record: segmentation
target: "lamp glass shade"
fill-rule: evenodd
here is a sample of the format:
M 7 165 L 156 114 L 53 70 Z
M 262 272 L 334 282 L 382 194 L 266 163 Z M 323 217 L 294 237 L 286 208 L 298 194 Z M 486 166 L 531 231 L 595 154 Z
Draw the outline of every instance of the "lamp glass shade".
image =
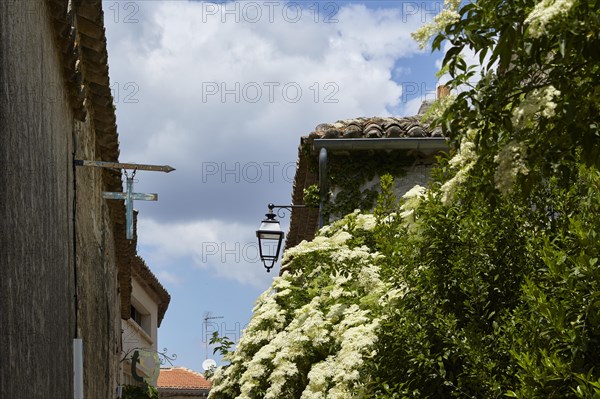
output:
M 274 240 L 278 240 L 283 233 L 280 226 L 279 222 L 275 220 L 264 220 L 261 224 L 257 232 L 257 236 L 261 239 Z
M 262 220 L 260 227 L 256 232 L 259 244 L 259 251 L 261 259 L 267 268 L 269 270 L 274 264 L 277 261 L 281 247 L 282 242 L 285 234 L 281 229 L 280 224 L 277 220 L 271 219 Z

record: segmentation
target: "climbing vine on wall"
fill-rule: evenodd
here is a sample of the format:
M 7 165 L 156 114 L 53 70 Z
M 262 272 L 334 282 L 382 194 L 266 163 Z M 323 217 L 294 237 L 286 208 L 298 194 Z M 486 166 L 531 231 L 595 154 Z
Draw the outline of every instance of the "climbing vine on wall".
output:
M 372 187 L 367 187 L 366 184 L 387 173 L 397 178 L 406 176 L 406 169 L 411 167 L 418 160 L 406 151 L 392 151 L 370 150 L 368 151 L 361 151 L 334 153 L 330 153 L 328 162 L 329 196 L 323 209 L 326 220 L 332 218 L 336 219 L 357 209 L 364 210 L 372 210 L 378 195 L 377 184 Z M 318 186 L 314 185 L 305 190 L 305 202 L 318 206 Z M 312 169 L 318 171 L 316 159 Z

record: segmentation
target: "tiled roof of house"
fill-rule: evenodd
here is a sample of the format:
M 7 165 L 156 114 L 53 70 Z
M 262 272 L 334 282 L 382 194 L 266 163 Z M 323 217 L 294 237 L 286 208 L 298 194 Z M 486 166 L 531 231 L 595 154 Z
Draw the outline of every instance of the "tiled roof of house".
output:
M 309 134 L 308 138 L 319 139 L 342 138 L 380 138 L 385 137 L 389 138 L 402 137 L 443 137 L 441 128 L 431 129 L 429 124 L 421 121 L 421 115 L 409 117 L 377 117 L 367 118 L 363 117 L 353 119 L 341 120 L 331 124 L 326 123 L 318 125 L 313 132 Z
M 168 390 L 195 391 L 208 391 L 211 387 L 211 382 L 208 380 L 201 374 L 189 369 L 182 367 L 175 367 L 171 368 L 161 368 L 157 383 L 157 388 L 159 391 Z
M 440 128 L 432 129 L 428 123 L 422 121 L 422 115 L 428 107 L 429 102 L 420 108 L 419 115 L 408 117 L 374 117 L 370 118 L 364 117 L 342 120 L 332 123 L 319 124 L 309 135 L 301 138 L 298 156 L 297 166 L 292 194 L 292 204 L 299 205 L 304 204 L 303 195 L 303 189 L 318 183 L 318 172 L 313 168 L 318 156 L 316 152 L 306 150 L 312 148 L 312 144 L 315 139 L 360 139 L 395 138 L 421 138 L 444 137 Z M 319 216 L 318 208 L 296 208 L 291 213 L 289 231 L 286 238 L 286 248 L 290 248 L 298 244 L 303 240 L 312 240 L 318 228 Z

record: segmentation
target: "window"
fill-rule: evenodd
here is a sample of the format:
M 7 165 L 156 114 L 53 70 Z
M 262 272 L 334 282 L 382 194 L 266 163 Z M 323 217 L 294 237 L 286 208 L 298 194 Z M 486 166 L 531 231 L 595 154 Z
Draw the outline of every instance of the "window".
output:
M 131 306 L 131 311 L 130 316 L 137 324 L 141 326 L 142 324 L 142 315 L 132 304 Z
M 143 313 L 137 308 L 133 305 L 131 305 L 130 310 L 130 318 L 136 322 L 148 335 L 151 335 L 150 326 L 150 314 Z

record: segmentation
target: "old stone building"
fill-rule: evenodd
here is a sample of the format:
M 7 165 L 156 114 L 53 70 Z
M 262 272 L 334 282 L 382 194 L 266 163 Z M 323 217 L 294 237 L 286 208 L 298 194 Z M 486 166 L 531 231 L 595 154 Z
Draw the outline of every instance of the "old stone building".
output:
M 74 376 L 78 371 L 73 359 L 73 345 L 76 338 L 83 340 L 83 398 L 114 398 L 120 383 L 119 361 L 122 354 L 121 320 L 130 318 L 131 283 L 131 265 L 135 255 L 135 242 L 125 238 L 123 201 L 107 201 L 102 198 L 102 191 L 122 191 L 121 171 L 73 166 L 75 159 L 118 161 L 119 146 L 113 101 L 110 88 L 101 0 L 64 0 L 0 1 L 0 219 L 0 397 L 16 399 L 61 399 L 74 397 Z
M 291 202 L 297 205 L 307 204 L 306 189 L 317 188 L 320 202 L 317 207 L 296 208 L 291 211 L 290 228 L 286 238 L 286 248 L 290 248 L 305 240 L 312 240 L 321 224 L 325 224 L 357 209 L 371 210 L 378 195 L 379 176 L 388 173 L 395 177 L 394 195 L 400 197 L 416 184 L 426 185 L 436 156 L 449 149 L 440 129 L 433 129 L 421 119 L 430 104 L 424 102 L 417 116 L 405 117 L 387 117 L 357 118 L 319 125 L 307 136 L 301 138 Z M 438 90 L 438 96 L 449 94 L 442 85 Z

